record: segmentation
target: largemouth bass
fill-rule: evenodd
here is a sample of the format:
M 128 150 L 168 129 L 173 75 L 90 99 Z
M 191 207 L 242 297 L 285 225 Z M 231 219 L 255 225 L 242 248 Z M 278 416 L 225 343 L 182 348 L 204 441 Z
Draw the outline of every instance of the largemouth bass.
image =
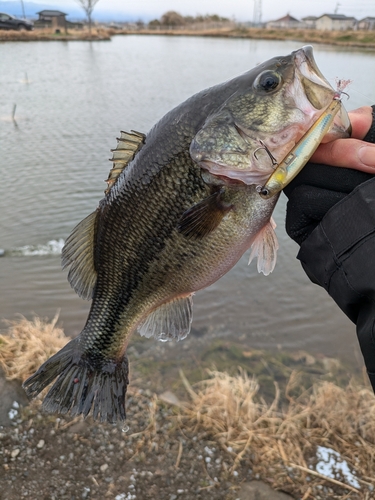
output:
M 251 257 L 258 256 L 258 270 L 266 274 L 272 271 L 276 261 L 277 241 L 271 216 L 278 198 L 261 199 L 255 185 L 266 181 L 273 169 L 271 157 L 278 156 L 282 159 L 331 102 L 335 92 L 316 67 L 311 48 L 306 47 L 284 57 L 276 57 L 229 81 L 198 93 L 165 115 L 145 137 L 140 133 L 123 134 L 114 155 L 114 167 L 108 180 L 108 189 L 98 208 L 75 228 L 67 240 L 62 253 L 63 265 L 70 268 L 68 279 L 79 296 L 92 300 L 88 319 L 81 333 L 42 365 L 23 385 L 27 393 L 32 398 L 54 381 L 42 404 L 45 411 L 52 412 L 91 415 L 98 420 L 112 422 L 125 419 L 125 398 L 128 382 L 127 346 L 134 332 L 161 340 L 181 340 L 188 335 L 192 320 L 192 297 L 195 292 L 213 283 L 231 269 L 248 248 L 252 247 Z M 346 117 L 336 122 L 331 138 L 346 135 Z

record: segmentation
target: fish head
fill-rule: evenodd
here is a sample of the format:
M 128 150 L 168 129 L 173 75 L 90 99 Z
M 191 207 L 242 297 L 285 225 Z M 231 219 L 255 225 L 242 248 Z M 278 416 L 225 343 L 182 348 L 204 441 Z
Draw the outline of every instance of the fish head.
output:
M 319 70 L 314 59 L 312 47 L 306 46 L 284 57 L 276 57 L 260 65 L 226 84 L 233 86 L 233 91 L 223 103 L 219 102 L 216 110 L 208 116 L 205 122 L 193 139 L 190 146 L 190 156 L 202 168 L 215 175 L 249 184 L 256 184 L 266 180 L 273 171 L 275 164 L 281 161 L 327 108 L 338 92 L 329 83 Z M 350 136 L 350 120 L 341 103 L 341 108 L 329 133 L 327 141 Z

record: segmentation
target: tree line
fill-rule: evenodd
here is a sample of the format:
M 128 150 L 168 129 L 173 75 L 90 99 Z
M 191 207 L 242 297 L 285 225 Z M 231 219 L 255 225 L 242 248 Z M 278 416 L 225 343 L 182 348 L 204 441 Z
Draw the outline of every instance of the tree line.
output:
M 195 17 L 191 16 L 183 16 L 177 12 L 173 11 L 169 11 L 162 15 L 160 19 L 156 19 L 149 22 L 149 27 L 166 26 L 173 27 L 199 23 L 226 22 L 230 21 L 229 19 L 215 14 L 211 15 L 209 14 L 203 15 L 199 15 Z

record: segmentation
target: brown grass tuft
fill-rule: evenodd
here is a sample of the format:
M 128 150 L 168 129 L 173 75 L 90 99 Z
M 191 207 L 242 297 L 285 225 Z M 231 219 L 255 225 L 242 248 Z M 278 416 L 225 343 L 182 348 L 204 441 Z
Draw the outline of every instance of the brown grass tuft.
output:
M 279 392 L 276 386 L 275 398 L 272 404 L 267 404 L 258 396 L 258 382 L 241 370 L 237 376 L 215 371 L 210 372 L 210 378 L 196 385 L 193 395 L 189 390 L 192 401 L 183 411 L 180 417 L 183 426 L 195 433 L 206 433 L 233 454 L 233 470 L 245 459 L 251 463 L 254 472 L 269 480 L 274 488 L 283 488 L 290 483 L 290 491 L 303 496 L 316 483 L 351 493 L 350 498 L 370 498 L 368 488 L 375 484 L 375 396 L 369 389 L 350 384 L 344 389 L 330 382 L 321 382 L 295 399 L 289 397 L 289 403 L 282 406 L 279 402 Z M 345 478 L 325 479 L 309 469 L 308 465 L 314 465 L 316 446 L 322 446 L 334 449 L 347 461 L 364 490 L 360 491 L 346 482 Z
M 3 369 L 8 379 L 19 379 L 24 380 L 35 372 L 40 366 L 45 361 L 63 347 L 65 346 L 69 339 L 64 334 L 63 330 L 56 326 L 58 319 L 58 312 L 51 322 L 36 317 L 31 321 L 21 316 L 20 320 L 6 321 L 8 328 L 6 334 L 0 334 L 0 365 Z
M 93 27 L 91 37 L 87 29 L 80 30 L 70 29 L 67 34 L 63 31 L 60 33 L 55 33 L 55 29 L 50 28 L 38 29 L 31 31 L 3 30 L 0 30 L 0 42 L 17 41 L 62 41 L 77 40 L 81 41 L 92 40 L 110 40 L 110 36 L 114 33 L 107 29 L 108 28 Z
M 183 435 L 203 436 L 218 443 L 232 459 L 228 474 L 242 467 L 245 471 L 251 468 L 255 477 L 265 480 L 275 489 L 284 489 L 299 498 L 335 498 L 357 500 L 374 500 L 375 471 L 375 397 L 371 390 L 353 382 L 343 388 L 332 382 L 320 381 L 307 391 L 303 389 L 298 374 L 293 372 L 282 398 L 276 382 L 274 400 L 269 404 L 261 397 L 257 380 L 241 368 L 236 376 L 214 370 L 209 373 L 209 378 L 192 387 L 181 371 L 181 377 L 191 401 L 179 404 L 177 418 Z M 56 326 L 58 315 L 50 322 L 35 317 L 31 322 L 23 318 L 9 322 L 6 334 L 0 336 L 0 363 L 9 379 L 26 379 L 48 358 L 64 346 L 68 340 L 61 329 Z M 316 450 L 318 446 L 334 449 L 346 461 L 360 486 L 353 486 L 344 476 L 328 477 L 315 470 L 316 460 Z M 159 432 L 158 413 L 163 402 L 155 396 L 149 401 L 148 423 L 144 430 L 128 437 L 139 438 L 137 453 L 144 444 L 157 448 L 155 437 Z M 182 449 L 180 444 L 176 460 L 177 468 L 181 457 Z

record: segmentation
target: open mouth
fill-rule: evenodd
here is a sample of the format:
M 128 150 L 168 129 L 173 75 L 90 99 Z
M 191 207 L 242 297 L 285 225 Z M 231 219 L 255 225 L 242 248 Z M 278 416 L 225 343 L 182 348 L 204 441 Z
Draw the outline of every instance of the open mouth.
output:
M 326 107 L 331 100 L 335 92 L 333 88 L 318 68 L 313 55 L 313 50 L 311 46 L 306 46 L 294 52 L 295 63 L 301 84 L 303 88 L 306 97 L 310 103 L 316 110 L 320 110 Z
M 294 52 L 295 56 L 295 60 L 297 67 L 301 74 L 311 82 L 316 84 L 328 90 L 334 91 L 333 87 L 332 87 L 328 81 L 321 72 L 316 63 L 314 57 L 313 52 L 313 48 L 310 46 L 305 46 L 300 49 Z
M 253 184 L 262 183 L 273 172 L 274 168 L 270 162 L 269 167 L 257 170 L 251 167 L 251 161 L 249 161 L 249 169 L 239 169 L 223 162 L 216 162 L 208 160 L 203 160 L 198 163 L 200 167 L 208 171 L 214 176 L 223 180 L 225 184 Z

